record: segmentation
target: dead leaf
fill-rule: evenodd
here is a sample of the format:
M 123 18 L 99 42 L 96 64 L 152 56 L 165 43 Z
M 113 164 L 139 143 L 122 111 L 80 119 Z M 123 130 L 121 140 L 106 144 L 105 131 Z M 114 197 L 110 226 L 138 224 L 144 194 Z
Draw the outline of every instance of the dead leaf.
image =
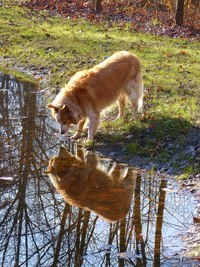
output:
M 184 51 L 180 51 L 179 54 L 182 55 L 188 55 L 188 52 Z
M 193 222 L 196 223 L 200 223 L 200 217 L 193 217 Z

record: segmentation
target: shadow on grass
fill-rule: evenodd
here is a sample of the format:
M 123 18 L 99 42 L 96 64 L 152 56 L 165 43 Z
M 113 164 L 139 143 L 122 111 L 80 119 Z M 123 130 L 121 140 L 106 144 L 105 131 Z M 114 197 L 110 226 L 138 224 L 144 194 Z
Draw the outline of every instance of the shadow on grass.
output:
M 116 160 L 127 161 L 132 164 L 141 167 L 149 166 L 149 162 L 159 168 L 172 168 L 178 170 L 187 170 L 187 172 L 193 171 L 193 167 L 189 168 L 195 161 L 199 148 L 199 144 L 200 128 L 192 126 L 190 122 L 182 118 L 161 117 L 158 119 L 150 119 L 144 122 L 122 123 L 115 125 L 115 122 L 109 122 L 108 121 L 96 138 L 97 144 L 94 149 L 108 155 L 113 155 Z

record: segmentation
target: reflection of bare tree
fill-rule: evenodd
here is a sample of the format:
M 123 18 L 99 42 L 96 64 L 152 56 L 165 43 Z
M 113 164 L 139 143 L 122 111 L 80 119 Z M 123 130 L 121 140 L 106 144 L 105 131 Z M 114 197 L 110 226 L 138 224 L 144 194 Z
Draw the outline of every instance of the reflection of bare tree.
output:
M 160 266 L 160 256 L 162 236 L 163 215 L 164 211 L 165 200 L 166 192 L 161 188 L 165 188 L 167 183 L 165 179 L 162 179 L 161 181 L 160 188 L 159 192 L 160 192 L 159 196 L 158 207 L 156 225 L 155 241 L 154 256 L 154 267 Z
M 62 217 L 60 226 L 60 230 L 58 236 L 57 243 L 54 255 L 52 267 L 57 266 L 58 261 L 59 257 L 60 249 L 61 251 L 61 246 L 64 234 L 65 234 L 65 226 L 67 218 L 67 215 L 70 211 L 70 207 L 66 202 Z
M 137 255 L 140 255 L 140 257 L 137 257 L 136 261 L 136 265 L 137 267 L 141 267 L 146 266 L 146 265 L 145 245 L 142 233 L 142 228 L 141 215 L 142 217 L 141 210 L 141 200 L 140 196 L 141 192 L 141 176 L 139 173 L 137 176 L 135 191 L 135 195 L 134 212 L 135 229 L 136 245 L 136 251 Z
M 30 203 L 37 198 L 43 207 L 45 207 L 39 192 L 36 198 L 33 194 L 33 190 L 40 188 L 41 183 L 36 179 L 30 182 L 30 177 L 37 177 L 41 173 L 42 161 L 38 167 L 38 148 L 34 148 L 38 127 L 38 121 L 36 116 L 37 108 L 37 96 L 34 91 L 34 86 L 29 83 L 22 84 L 8 75 L 0 76 L 0 89 L 1 112 L 2 116 L 0 122 L 2 147 L 4 152 L 4 156 L 1 160 L 1 175 L 12 177 L 12 183 L 6 188 L 0 188 L 0 194 L 2 206 L 4 208 L 1 212 L 1 218 L 0 222 L 1 234 L 0 251 L 3 252 L 0 262 L 2 266 L 9 266 L 11 262 L 13 266 L 20 266 L 22 263 L 27 266 L 30 259 L 38 255 L 38 258 L 42 257 L 37 239 L 36 231 L 42 231 L 39 227 L 41 217 L 40 217 L 42 209 L 39 207 L 39 212 L 35 218 L 31 215 L 33 211 L 34 202 L 31 208 Z M 47 219 L 48 215 L 44 212 L 44 218 Z M 33 246 L 30 250 L 31 238 Z M 31 198 L 26 198 L 28 194 Z M 48 223 L 49 218 L 46 222 Z
M 61 141 L 53 137 L 50 120 L 45 116 L 43 107 L 45 105 L 41 96 L 37 94 L 33 85 L 29 83 L 22 84 L 11 76 L 0 76 L 0 103 L 0 191 L 0 266 L 4 267 L 11 266 L 45 267 L 54 266 L 62 267 L 69 266 L 147 266 L 154 262 L 154 266 L 159 266 L 163 251 L 161 244 L 165 246 L 166 235 L 163 229 L 167 227 L 167 232 L 179 227 L 183 227 L 190 217 L 191 198 L 180 195 L 169 195 L 160 188 L 166 186 L 166 182 L 161 180 L 152 173 L 140 175 L 138 171 L 134 173 L 131 167 L 127 172 L 127 167 L 99 158 L 76 147 L 76 145 L 69 144 L 68 150 L 78 161 L 72 164 L 80 164 L 80 174 L 88 174 L 83 177 L 76 176 L 77 181 L 87 181 L 87 175 L 95 171 L 96 179 L 91 180 L 91 184 L 97 189 L 91 194 L 98 193 L 100 197 L 98 207 L 104 207 L 104 217 L 109 216 L 116 219 L 122 219 L 113 224 L 102 219 L 93 212 L 94 206 L 88 211 L 78 207 L 68 205 L 54 189 L 48 177 L 43 174 L 49 160 L 57 151 Z M 106 205 L 102 206 L 101 198 L 108 200 L 111 193 L 111 202 Z M 79 192 L 83 195 L 85 183 L 79 182 Z M 136 177 L 137 172 L 137 177 L 135 190 L 133 190 L 132 177 Z M 91 200 L 88 196 L 88 202 L 82 206 L 90 206 Z M 131 197 L 134 192 L 136 197 L 131 203 Z M 10 179 L 3 181 L 1 177 L 9 177 Z M 113 207 L 109 215 L 109 204 Z M 104 176 L 103 180 L 98 178 L 100 174 Z M 105 186 L 108 190 L 99 190 Z M 118 217 L 112 217 L 118 212 Z M 92 202 L 97 201 L 93 197 Z
M 20 140 L 21 146 L 20 153 L 21 151 L 19 166 L 18 168 L 20 173 L 24 173 L 20 180 L 18 180 L 18 187 L 19 189 L 17 197 L 15 198 L 16 212 L 10 230 L 7 234 L 7 241 L 5 244 L 6 249 L 4 251 L 5 254 L 6 252 L 11 238 L 14 233 L 18 236 L 17 237 L 16 250 L 14 262 L 14 266 L 19 266 L 19 260 L 22 240 L 21 239 L 23 235 L 22 231 L 23 227 L 23 220 L 25 219 L 26 230 L 29 225 L 29 219 L 27 209 L 26 201 L 25 195 L 26 197 L 26 189 L 28 177 L 28 172 L 30 168 L 30 162 L 32 155 L 33 134 L 34 122 L 35 120 L 33 110 L 36 111 L 36 102 L 34 94 L 31 101 L 24 101 L 23 107 L 19 110 L 22 114 L 19 113 L 22 118 L 26 117 L 26 121 L 22 120 L 20 128 L 21 128 Z M 10 141 L 13 132 L 12 125 L 9 120 L 14 118 L 8 116 L 10 115 L 6 110 L 7 121 L 7 125 L 10 130 L 5 132 L 8 133 L 7 139 Z M 8 212 L 4 218 L 3 217 L 2 223 L 6 221 L 9 214 Z M 21 91 L 19 91 L 19 98 L 22 98 Z M 25 235 L 25 243 L 27 247 L 27 239 Z M 7 93 L 6 102 L 8 99 L 8 90 Z

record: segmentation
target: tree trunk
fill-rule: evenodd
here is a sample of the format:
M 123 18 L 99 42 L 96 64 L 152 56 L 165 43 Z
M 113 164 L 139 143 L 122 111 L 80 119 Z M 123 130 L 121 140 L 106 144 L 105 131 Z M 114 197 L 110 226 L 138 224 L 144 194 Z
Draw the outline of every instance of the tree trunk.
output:
M 95 9 L 96 13 L 100 13 L 102 10 L 102 0 L 90 0 L 90 3 L 93 9 Z
M 177 6 L 175 18 L 176 22 L 176 26 L 177 25 L 181 26 L 183 24 L 184 12 L 184 0 L 177 0 Z
M 90 4 L 92 8 L 95 8 L 95 0 L 89 0 Z
M 95 3 L 95 10 L 98 14 L 99 13 L 102 11 L 102 0 L 96 0 Z

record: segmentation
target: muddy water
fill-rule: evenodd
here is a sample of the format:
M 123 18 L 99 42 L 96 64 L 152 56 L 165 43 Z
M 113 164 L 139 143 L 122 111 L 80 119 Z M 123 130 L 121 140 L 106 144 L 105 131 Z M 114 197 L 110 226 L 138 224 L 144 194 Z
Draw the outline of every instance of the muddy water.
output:
M 117 164 L 109 159 L 104 158 L 85 150 L 75 144 L 61 142 L 55 135 L 55 128 L 45 109 L 45 97 L 34 84 L 19 81 L 13 77 L 1 73 L 0 78 L 0 193 L 0 263 L 2 267 L 21 266 L 98 266 L 178 266 L 180 252 L 183 248 L 181 236 L 192 223 L 194 208 L 194 201 L 191 193 L 179 190 L 179 185 L 172 181 L 165 175 L 140 170 L 123 164 Z

